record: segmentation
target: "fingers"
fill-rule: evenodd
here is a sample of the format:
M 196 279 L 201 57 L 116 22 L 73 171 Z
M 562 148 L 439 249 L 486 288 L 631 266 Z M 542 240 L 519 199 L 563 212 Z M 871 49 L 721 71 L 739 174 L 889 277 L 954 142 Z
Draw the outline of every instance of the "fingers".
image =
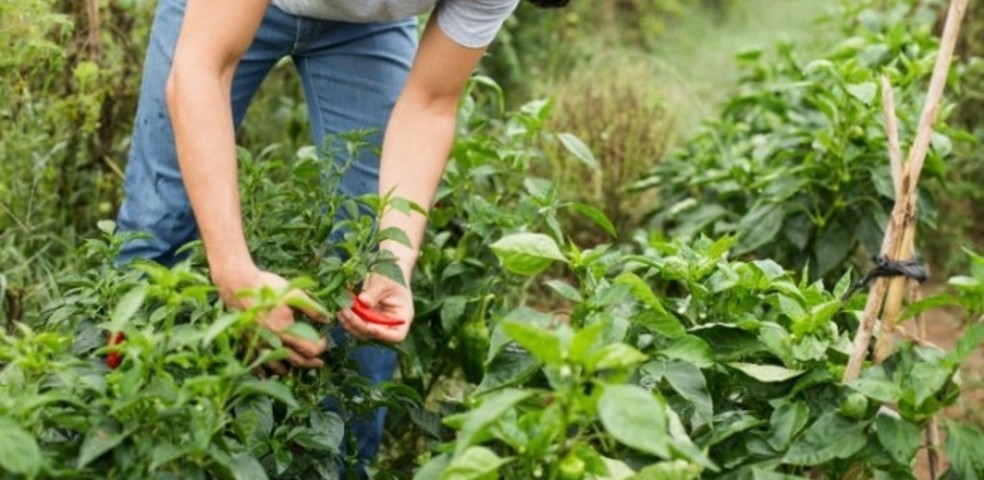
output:
M 316 342 L 296 337 L 284 332 L 294 323 L 294 313 L 290 308 L 284 307 L 277 307 L 271 311 L 268 317 L 265 321 L 267 328 L 276 334 L 287 348 L 299 354 L 309 358 L 314 358 L 319 356 L 326 351 L 328 343 L 326 338 L 322 337 Z
M 344 310 L 338 313 L 339 321 L 348 332 L 353 336 L 363 341 L 376 340 L 388 343 L 399 343 L 406 339 L 409 329 L 409 323 L 391 326 L 374 324 L 365 321 L 349 310 Z
M 293 366 L 301 368 L 320 368 L 324 366 L 324 362 L 319 358 L 312 358 L 306 357 L 288 348 L 288 360 Z
M 318 342 L 314 342 L 307 340 L 298 338 L 285 333 L 277 332 L 278 336 L 287 348 L 292 351 L 309 358 L 316 358 L 326 351 L 328 343 L 326 338 L 322 337 Z
M 284 376 L 288 373 L 288 369 L 282 362 L 278 361 L 273 361 L 265 364 L 264 367 L 269 370 L 280 376 Z

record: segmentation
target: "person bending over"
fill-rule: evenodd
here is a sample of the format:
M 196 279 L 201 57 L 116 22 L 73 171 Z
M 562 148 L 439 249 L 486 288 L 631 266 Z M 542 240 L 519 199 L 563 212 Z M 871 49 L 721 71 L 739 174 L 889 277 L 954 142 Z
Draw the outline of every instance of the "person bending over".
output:
M 379 132 L 367 139 L 382 149 L 380 157 L 366 149 L 355 158 L 335 157 L 339 164 L 352 163 L 340 180 L 340 193 L 353 198 L 369 193 L 388 193 L 428 207 L 439 183 L 452 142 L 458 99 L 481 56 L 519 0 L 172 0 L 160 0 L 156 10 L 145 65 L 125 182 L 125 198 L 117 221 L 121 231 L 149 233 L 149 237 L 125 245 L 120 262 L 143 257 L 169 266 L 178 260 L 177 249 L 201 235 L 212 279 L 225 303 L 234 309 L 242 306 L 234 293 L 244 289 L 285 286 L 287 282 L 274 272 L 264 271 L 254 263 L 243 233 L 234 136 L 261 81 L 283 56 L 291 56 L 304 86 L 314 144 L 319 146 L 343 133 L 369 128 Z M 346 309 L 336 315 L 346 331 L 357 339 L 396 343 L 405 340 L 414 316 L 411 290 L 382 276 L 372 275 L 364 281 L 359 299 L 382 314 L 406 321 L 398 327 L 366 323 Z M 405 278 L 410 279 L 425 228 L 426 216 L 388 211 L 377 220 L 380 228 L 398 227 L 407 233 L 413 246 L 386 241 L 377 246 L 394 253 Z M 328 341 L 312 342 L 287 336 L 281 332 L 294 322 L 294 313 L 286 306 L 274 310 L 265 321 L 266 327 L 281 335 L 293 368 L 319 368 Z M 393 377 L 397 355 L 390 349 L 363 345 L 352 352 L 362 374 L 375 384 Z M 378 452 L 385 413 L 380 409 L 372 418 L 355 420 L 348 426 L 358 440 L 358 458 L 368 463 Z M 415 15 L 434 9 L 419 41 Z M 568 0 L 530 0 L 541 7 L 562 7 Z

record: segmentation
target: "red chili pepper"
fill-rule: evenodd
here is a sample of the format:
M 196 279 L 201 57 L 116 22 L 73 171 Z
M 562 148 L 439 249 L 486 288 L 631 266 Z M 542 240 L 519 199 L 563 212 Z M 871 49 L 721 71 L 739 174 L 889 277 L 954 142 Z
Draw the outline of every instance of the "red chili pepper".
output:
M 117 369 L 121 362 L 121 356 L 120 352 L 115 350 L 108 353 L 106 359 L 107 366 L 111 369 Z M 113 346 L 121 344 L 126 338 L 123 332 L 118 332 L 110 334 L 108 341 L 108 346 Z
M 357 296 L 353 295 L 351 300 L 353 300 L 352 311 L 358 316 L 368 323 L 386 326 L 399 326 L 407 323 L 403 320 L 387 316 L 371 308 L 359 299 Z

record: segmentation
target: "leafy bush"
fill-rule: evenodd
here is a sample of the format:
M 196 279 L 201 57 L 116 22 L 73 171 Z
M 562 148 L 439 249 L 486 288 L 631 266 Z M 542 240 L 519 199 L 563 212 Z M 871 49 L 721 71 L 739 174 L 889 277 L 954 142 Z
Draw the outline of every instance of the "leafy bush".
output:
M 782 265 L 799 268 L 808 264 L 815 277 L 840 272 L 860 244 L 871 255 L 877 255 L 893 197 L 877 77 L 887 75 L 894 87 L 903 145 L 912 137 L 938 41 L 932 36 L 932 16 L 920 7 L 913 14 L 907 2 L 895 3 L 883 11 L 857 3 L 837 20 L 846 35 L 826 56 L 807 62 L 799 60 L 789 46 L 781 46 L 775 59 L 753 50 L 742 56 L 745 74 L 737 94 L 724 105 L 720 117 L 707 122 L 705 129 L 659 166 L 637 187 L 656 189 L 661 200 L 653 207 L 652 223 L 679 238 L 693 238 L 698 234 L 738 234 L 735 255 L 754 254 L 775 259 Z M 964 133 L 944 126 L 945 115 L 937 126 L 924 184 L 943 179 L 946 159 L 951 156 L 953 141 L 967 138 Z M 936 215 L 930 188 L 922 188 L 919 208 L 921 225 L 932 229 Z
M 415 479 L 478 478 L 495 475 L 506 478 L 618 479 L 633 478 L 843 478 L 911 478 L 914 459 L 921 442 L 921 426 L 957 397 L 957 367 L 984 338 L 984 327 L 972 328 L 952 352 L 908 345 L 881 366 L 869 366 L 859 380 L 844 384 L 840 381 L 850 346 L 849 332 L 856 324 L 861 298 L 844 304 L 837 298 L 850 286 L 846 276 L 829 292 L 819 283 L 796 282 L 772 261 L 733 262 L 726 258 L 731 238 L 714 242 L 699 238 L 692 247 L 678 243 L 644 242 L 642 254 L 630 254 L 605 246 L 583 252 L 572 245 L 561 258 L 577 279 L 576 286 L 555 279 L 547 283 L 572 304 L 570 316 L 547 315 L 523 307 L 496 318 L 487 361 L 490 370 L 475 392 L 482 400 L 470 411 L 446 418 L 445 423 L 457 430 L 457 438 L 419 471 Z M 505 265 L 519 272 L 550 258 L 544 249 L 527 236 L 511 241 L 511 254 L 499 256 Z M 972 452 L 982 432 L 960 426 L 950 450 Z M 974 475 L 982 472 L 972 459 L 954 464 L 954 475 Z
M 60 297 L 42 312 L 28 312 L 35 329 L 19 323 L 18 332 L 0 337 L 0 421 L 11 434 L 0 441 L 0 470 L 31 477 L 180 478 L 329 478 L 337 474 L 336 466 L 355 460 L 342 454 L 345 417 L 367 414 L 383 403 L 396 406 L 416 399 L 412 392 L 394 385 L 378 389 L 367 383 L 346 359 L 353 342 L 334 345 L 324 360 L 333 367 L 314 371 L 296 371 L 281 379 L 256 378 L 254 370 L 268 361 L 287 358 L 279 339 L 260 326 L 256 319 L 281 303 L 326 312 L 347 304 L 349 292 L 372 270 L 385 274 L 393 272 L 392 258 L 369 249 L 383 238 L 400 238 L 394 231 L 376 231 L 371 221 L 387 203 L 401 209 L 401 204 L 367 197 L 358 204 L 337 194 L 339 175 L 322 176 L 321 160 L 306 151 L 287 163 L 267 151 L 260 162 L 242 151 L 243 186 L 252 192 L 244 210 L 249 240 L 259 263 L 282 272 L 315 274 L 319 281 L 296 279 L 288 289 L 307 289 L 321 302 L 307 305 L 285 291 L 262 290 L 251 293 L 253 306 L 241 312 L 226 312 L 200 264 L 202 253 L 197 249 L 189 259 L 170 269 L 142 261 L 128 269 L 112 266 L 121 245 L 133 236 L 113 235 L 113 222 L 102 222 L 103 240 L 89 240 L 78 254 L 88 262 L 75 274 L 59 279 Z M 320 332 L 302 321 L 290 328 L 292 335 L 316 339 Z M 105 331 L 124 333 L 120 346 L 107 346 Z M 117 370 L 104 365 L 104 355 L 118 355 L 122 360 Z M 339 228 L 347 233 L 330 244 L 323 240 Z M 343 407 L 328 411 L 323 403 L 330 396 Z M 339 211 L 347 212 L 345 221 L 335 218 Z

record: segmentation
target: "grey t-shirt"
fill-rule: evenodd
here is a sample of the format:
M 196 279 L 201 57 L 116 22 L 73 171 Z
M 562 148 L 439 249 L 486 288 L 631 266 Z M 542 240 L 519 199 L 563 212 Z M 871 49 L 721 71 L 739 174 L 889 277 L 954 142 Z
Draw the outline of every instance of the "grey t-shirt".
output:
M 393 21 L 406 18 L 426 12 L 433 7 L 440 29 L 456 42 L 466 47 L 477 48 L 488 45 L 517 5 L 519 0 L 273 0 L 274 5 L 291 14 L 329 20 L 361 22 Z

